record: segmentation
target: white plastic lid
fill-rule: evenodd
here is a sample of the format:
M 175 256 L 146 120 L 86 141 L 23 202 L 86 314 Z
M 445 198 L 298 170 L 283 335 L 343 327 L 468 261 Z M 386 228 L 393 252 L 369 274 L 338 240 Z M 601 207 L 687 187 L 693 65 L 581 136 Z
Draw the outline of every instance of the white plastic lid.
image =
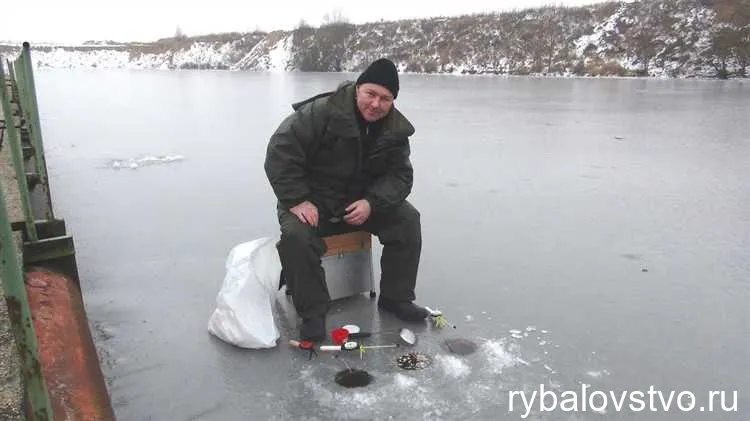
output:
M 360 328 L 356 325 L 352 324 L 350 324 L 342 327 L 342 328 L 347 330 L 350 334 L 355 334 L 360 332 Z

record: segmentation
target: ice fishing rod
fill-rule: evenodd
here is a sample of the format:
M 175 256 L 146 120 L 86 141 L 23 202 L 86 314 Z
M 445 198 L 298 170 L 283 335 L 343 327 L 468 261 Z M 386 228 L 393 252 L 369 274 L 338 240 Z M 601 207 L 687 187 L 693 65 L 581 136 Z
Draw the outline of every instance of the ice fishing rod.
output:
M 318 348 L 322 351 L 330 351 L 334 352 L 343 351 L 359 351 L 360 355 L 360 359 L 363 359 L 365 351 L 369 349 L 390 348 L 395 348 L 399 347 L 399 344 L 380 345 L 364 345 L 364 343 L 353 341 L 348 341 L 340 345 L 322 345 Z
M 294 347 L 303 350 L 309 351 L 308 359 L 311 360 L 313 355 L 317 356 L 317 352 L 315 350 L 313 341 L 305 340 L 300 341 L 294 340 L 289 340 L 289 344 Z
M 374 336 L 393 333 L 397 332 L 399 336 L 406 344 L 411 345 L 416 345 L 417 337 L 415 333 L 409 329 L 405 328 L 400 329 L 395 329 L 372 332 L 357 332 L 349 335 L 348 337 L 351 339 L 355 339 L 368 338 Z
M 340 345 L 320 345 L 317 349 L 323 352 L 360 351 L 360 359 L 362 359 L 365 351 L 369 349 L 391 348 L 395 348 L 399 347 L 399 344 L 380 345 L 366 345 L 362 343 L 354 341 L 347 341 Z M 317 354 L 313 342 L 309 341 L 298 341 L 293 339 L 288 341 L 290 345 L 297 348 L 310 351 L 310 360 L 313 354 Z
M 364 345 L 364 343 L 353 341 L 349 341 L 339 345 L 322 345 L 318 348 L 322 351 L 349 351 L 361 349 L 393 348 L 400 346 L 398 344 L 380 345 Z
M 438 310 L 434 310 L 429 307 L 425 306 L 425 310 L 427 310 L 433 324 L 438 328 L 442 328 L 446 326 L 450 326 L 456 329 L 456 325 L 449 322 L 445 317 L 442 311 Z

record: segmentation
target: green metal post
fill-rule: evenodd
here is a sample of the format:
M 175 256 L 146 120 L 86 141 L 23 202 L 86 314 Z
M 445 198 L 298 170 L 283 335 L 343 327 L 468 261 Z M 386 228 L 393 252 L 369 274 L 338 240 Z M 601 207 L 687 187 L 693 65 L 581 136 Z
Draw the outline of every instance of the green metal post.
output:
M 10 77 L 13 78 L 15 73 L 15 65 L 14 61 L 8 60 L 6 60 L 9 72 Z M 17 86 L 14 82 L 11 85 L 11 99 L 16 98 L 18 98 L 19 93 L 18 92 Z
M 27 95 L 25 86 L 22 61 L 20 54 L 13 62 L 14 73 L 11 74 L 11 79 L 14 90 L 14 96 L 11 100 L 15 99 L 21 111 L 21 116 L 27 123 L 27 128 L 29 119 L 27 114 L 29 106 L 27 102 Z
M 7 141 L 10 148 L 17 180 L 27 234 L 32 241 L 37 241 L 38 237 L 32 210 L 26 175 L 24 170 L 23 159 L 23 154 L 20 139 L 15 124 L 10 105 L 10 101 L 7 94 L 6 79 L 1 65 L 0 68 L 0 86 L 2 86 L 2 91 L 0 91 L 0 100 L 3 114 L 6 120 L 6 130 L 8 137 Z
M 33 419 L 37 421 L 47 420 L 53 420 L 53 412 L 38 356 L 38 346 L 25 287 L 24 277 L 15 245 L 2 188 L 0 188 L 0 275 L 2 279 L 9 314 L 19 354 L 23 363 L 23 372 L 26 391 L 31 407 Z M 11 123 L 8 127 L 14 127 Z
M 10 99 L 11 102 L 15 101 L 16 105 L 19 107 L 21 123 L 21 127 L 25 127 L 28 132 L 31 132 L 29 121 L 28 111 L 29 107 L 27 99 L 28 96 L 26 92 L 23 72 L 23 68 L 20 54 L 13 62 L 13 68 L 14 72 L 9 74 L 12 88 L 12 95 Z
M 25 116 L 28 125 L 30 120 L 29 110 L 30 112 L 29 94 L 26 79 L 27 79 L 26 70 L 24 62 L 24 52 L 23 49 L 14 61 L 16 73 L 15 74 L 15 84 L 17 87 L 19 94 L 19 102 Z
M 41 186 L 44 190 L 48 205 L 45 209 L 44 219 L 49 220 L 54 218 L 48 180 L 46 161 L 43 147 L 41 127 L 38 104 L 35 87 L 31 57 L 30 46 L 29 42 L 24 42 L 22 55 L 21 55 L 25 85 L 27 92 L 27 97 L 29 121 L 28 122 L 31 127 L 31 135 L 32 145 L 35 151 L 36 172 L 39 176 Z

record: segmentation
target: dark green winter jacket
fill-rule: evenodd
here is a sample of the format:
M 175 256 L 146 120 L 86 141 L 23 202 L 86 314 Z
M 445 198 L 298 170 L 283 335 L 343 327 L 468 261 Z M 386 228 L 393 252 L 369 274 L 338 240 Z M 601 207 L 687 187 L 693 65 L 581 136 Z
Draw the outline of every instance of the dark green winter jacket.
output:
M 294 112 L 284 119 L 269 141 L 264 167 L 268 178 L 279 203 L 279 207 L 287 210 L 307 199 L 317 206 L 321 219 L 343 215 L 345 207 L 353 201 L 364 198 L 368 200 L 374 213 L 386 211 L 401 203 L 410 194 L 413 183 L 413 171 L 410 159 L 409 137 L 414 133 L 414 127 L 394 106 L 387 116 L 377 122 L 379 136 L 368 135 L 368 127 L 361 128 L 358 124 L 353 82 L 344 82 L 335 91 L 322 94 L 292 105 Z

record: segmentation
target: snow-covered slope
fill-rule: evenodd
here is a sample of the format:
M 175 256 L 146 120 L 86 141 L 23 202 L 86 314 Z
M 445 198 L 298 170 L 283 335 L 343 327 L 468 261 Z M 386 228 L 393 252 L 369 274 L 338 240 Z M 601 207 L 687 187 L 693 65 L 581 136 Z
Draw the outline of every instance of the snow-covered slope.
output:
M 356 25 L 337 23 L 318 28 L 304 27 L 289 31 L 220 34 L 200 37 L 161 40 L 150 44 L 131 44 L 91 43 L 85 46 L 32 46 L 35 65 L 52 67 L 180 69 L 195 68 L 282 71 L 359 71 L 371 60 L 383 56 L 392 58 L 403 71 L 433 73 L 471 73 L 590 75 L 644 75 L 669 77 L 716 76 L 744 76 L 750 57 L 750 3 L 746 0 L 642 0 L 633 2 L 608 2 L 573 8 L 547 7 L 497 14 L 480 14 L 448 18 L 417 19 Z M 0 54 L 15 54 L 19 46 L 0 44 Z

